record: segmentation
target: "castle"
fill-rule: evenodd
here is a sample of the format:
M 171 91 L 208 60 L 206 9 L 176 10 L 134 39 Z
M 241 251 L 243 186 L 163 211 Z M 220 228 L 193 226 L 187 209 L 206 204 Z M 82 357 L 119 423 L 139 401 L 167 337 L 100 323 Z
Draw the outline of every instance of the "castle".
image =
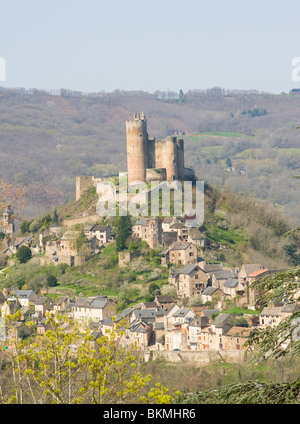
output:
M 147 122 L 144 113 L 135 113 L 132 118 L 126 121 L 127 160 L 128 176 L 128 184 L 138 181 L 165 181 L 182 180 L 186 179 L 190 180 L 196 178 L 192 169 L 184 167 L 184 141 L 173 136 L 169 136 L 162 140 L 157 140 L 154 138 L 149 138 L 147 130 Z
M 144 113 L 134 113 L 133 117 L 126 121 L 127 164 L 128 172 L 128 184 L 138 182 L 185 180 L 195 180 L 195 173 L 193 169 L 184 167 L 184 141 L 173 136 L 169 136 L 162 140 L 153 138 L 149 138 L 147 130 L 147 122 Z M 76 200 L 79 200 L 82 194 L 90 187 L 96 187 L 98 182 L 105 180 L 105 178 L 96 178 L 92 176 L 76 176 Z
M 13 212 L 10 205 L 9 205 L 4 209 L 3 213 L 2 211 L 3 217 L 1 221 L 0 219 L 0 232 L 11 236 L 14 232 L 14 217 Z

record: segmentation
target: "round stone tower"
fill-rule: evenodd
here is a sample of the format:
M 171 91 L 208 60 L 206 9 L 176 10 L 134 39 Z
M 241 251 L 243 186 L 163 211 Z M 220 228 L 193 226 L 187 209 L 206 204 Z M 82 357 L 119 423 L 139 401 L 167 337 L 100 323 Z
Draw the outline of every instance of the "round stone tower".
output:
M 126 130 L 127 152 L 128 181 L 129 184 L 133 182 L 140 181 L 145 181 L 146 175 L 146 168 L 148 168 L 148 156 L 147 147 L 148 141 L 147 126 L 146 119 L 144 114 L 135 113 L 133 117 L 126 121 Z

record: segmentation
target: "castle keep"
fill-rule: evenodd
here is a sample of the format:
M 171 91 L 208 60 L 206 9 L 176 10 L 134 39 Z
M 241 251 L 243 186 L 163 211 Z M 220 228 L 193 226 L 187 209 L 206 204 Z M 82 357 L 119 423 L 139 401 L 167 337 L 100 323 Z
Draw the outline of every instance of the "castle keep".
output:
M 184 167 L 184 141 L 173 136 L 169 136 L 162 140 L 157 140 L 154 138 L 149 138 L 147 130 L 147 122 L 144 113 L 135 113 L 132 118 L 126 121 L 127 160 L 128 176 L 128 184 L 137 181 L 147 181 L 166 180 L 168 181 L 190 179 L 194 177 L 194 171 Z
M 126 121 L 127 162 L 128 174 L 128 184 L 139 181 L 140 182 L 184 180 L 188 181 L 195 179 L 195 173 L 193 169 L 184 167 L 184 141 L 173 136 L 169 136 L 162 140 L 148 137 L 147 124 L 144 113 L 135 113 L 132 118 Z M 105 180 L 105 178 L 96 178 L 92 176 L 76 176 L 76 200 L 80 199 L 83 193 L 91 187 L 96 187 L 98 182 Z

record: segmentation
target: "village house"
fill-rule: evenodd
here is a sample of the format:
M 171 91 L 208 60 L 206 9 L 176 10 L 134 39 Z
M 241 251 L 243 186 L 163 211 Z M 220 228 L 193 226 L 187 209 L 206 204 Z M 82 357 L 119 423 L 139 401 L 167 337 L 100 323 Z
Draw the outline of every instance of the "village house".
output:
M 222 335 L 221 338 L 222 342 L 221 344 L 221 348 L 222 350 L 231 351 L 238 351 L 244 349 L 246 349 L 246 346 L 244 346 L 246 342 L 249 338 L 253 330 L 252 328 L 248 328 L 233 326 L 227 332 L 227 333 Z
M 214 271 L 210 272 L 212 287 L 216 287 L 221 289 L 220 290 L 224 291 L 224 283 L 229 279 L 234 279 L 238 276 L 237 275 L 233 270 L 224 270 L 220 271 Z
M 197 295 L 200 295 L 207 285 L 209 278 L 209 274 L 205 273 L 197 264 L 188 264 L 182 269 L 177 269 L 171 272 L 169 278 L 169 284 L 175 287 L 177 296 L 181 298 L 190 298 Z
M 247 275 L 246 282 L 246 284 L 244 284 L 244 294 L 246 303 L 251 307 L 254 307 L 257 299 L 260 295 L 262 291 L 256 290 L 258 289 L 255 290 L 251 287 L 252 283 L 258 279 L 266 276 L 275 272 L 279 272 L 281 270 L 271 270 L 263 268 L 258 270 L 257 270 Z
M 255 272 L 264 269 L 263 265 L 259 264 L 243 264 L 238 274 L 239 286 L 239 290 L 244 290 L 245 293 L 246 291 L 246 290 L 249 285 L 248 277 Z
M 269 327 L 274 327 L 278 325 L 282 320 L 296 312 L 300 312 L 300 309 L 298 305 L 294 303 L 287 303 L 280 306 L 272 306 L 263 308 L 263 309 L 259 315 L 259 326 L 264 328 Z
M 92 224 L 84 228 L 84 233 L 86 236 L 89 241 L 95 237 L 98 240 L 100 244 L 104 244 L 108 243 L 111 239 L 112 233 L 111 226 L 107 225 Z
M 201 349 L 201 330 L 204 328 L 208 327 L 209 323 L 209 318 L 205 316 L 200 316 L 202 317 L 197 317 L 193 319 L 192 320 L 188 325 L 188 344 L 190 349 L 193 350 L 200 351 Z
M 197 263 L 198 256 L 197 251 L 197 247 L 191 243 L 187 242 L 176 242 L 170 247 L 166 253 L 166 262 L 169 263 L 173 263 L 179 265 L 185 265 L 189 263 Z
M 143 241 L 146 241 L 150 248 L 155 249 L 162 245 L 162 221 L 158 218 L 147 219 L 139 219 L 132 227 L 132 237 L 137 238 Z
M 168 326 L 173 326 L 179 324 L 188 324 L 192 319 L 196 317 L 195 313 L 189 308 L 180 308 L 182 309 L 177 309 L 168 320 Z
M 199 248 L 203 248 L 207 246 L 208 244 L 208 240 L 198 229 L 194 228 L 190 228 L 189 233 L 187 239 L 187 241 L 192 243 L 199 247 Z
M 17 238 L 15 241 L 15 242 L 12 247 L 12 253 L 14 254 L 19 250 L 21 246 L 26 246 L 30 248 L 31 248 L 31 245 L 33 238 L 32 236 L 26 236 L 28 237 L 21 238 Z
M 174 321 L 172 318 L 174 313 L 180 309 L 178 305 L 174 303 L 173 303 L 160 308 L 156 309 L 155 314 L 155 327 L 154 325 L 155 330 L 159 329 L 160 330 L 164 330 L 170 326 L 171 326 Z M 157 333 L 157 340 L 163 335 L 160 331 L 158 335 Z
M 223 292 L 217 287 L 212 287 L 210 286 L 203 290 L 201 294 L 203 303 L 205 304 L 207 302 L 218 303 L 218 307 L 221 307 L 224 296 L 225 296 Z
M 60 297 L 54 301 L 53 305 L 53 309 L 55 313 L 61 313 L 61 314 L 65 313 L 68 309 L 68 307 L 72 307 L 73 305 L 73 304 L 69 296 L 62 296 Z
M 103 296 L 96 296 L 98 297 L 80 298 L 75 302 L 73 309 L 73 317 L 75 321 L 80 321 L 84 323 L 88 323 L 90 321 L 94 322 L 98 322 L 103 320 L 107 318 L 111 315 L 115 314 L 116 310 L 116 305 L 114 301 Z
M 171 226 L 176 223 L 177 223 L 181 222 L 177 218 L 173 216 L 171 216 L 164 218 L 164 220 L 162 222 L 162 228 L 163 232 L 169 232 L 170 230 L 170 226 Z
M 79 231 L 69 230 L 67 230 L 63 235 L 60 242 L 61 254 L 61 255 L 68 256 L 76 256 L 78 253 L 77 243 L 80 233 Z
M 142 350 L 146 349 L 149 345 L 153 332 L 153 328 L 152 324 L 148 324 L 141 319 L 138 319 L 131 324 L 125 331 L 126 337 L 126 343 L 128 347 L 135 347 L 138 349 Z
M 178 351 L 187 350 L 188 344 L 188 335 L 187 328 L 179 324 L 171 328 L 168 328 L 165 333 L 165 350 L 170 351 Z
M 232 299 L 233 299 L 236 297 L 238 284 L 238 279 L 236 278 L 228 278 L 223 284 L 223 290 L 224 294 L 225 294 Z
M 3 319 L 8 315 L 13 315 L 17 313 L 21 308 L 22 306 L 17 298 L 13 300 L 5 300 L 5 301 L 1 307 L 1 316 Z
M 35 302 L 35 306 L 34 304 L 35 309 L 35 313 L 41 320 L 41 317 L 45 317 L 46 312 L 47 312 L 53 311 L 53 305 L 51 299 L 48 297 L 43 297 L 45 296 L 38 298 Z
M 155 313 L 157 309 L 158 308 L 154 308 L 150 309 L 135 309 L 130 313 L 129 317 L 129 321 L 130 325 L 135 322 L 139 320 L 140 320 L 148 324 L 152 324 L 153 325 L 155 321 Z
M 46 332 L 46 331 L 51 330 L 51 324 L 52 323 L 48 322 L 47 317 L 46 319 L 45 317 L 41 319 L 37 325 L 37 335 L 44 336 Z
M 38 299 L 38 297 L 36 293 L 32 290 L 20 290 L 14 289 L 9 291 L 7 296 L 7 300 L 10 301 L 17 299 L 21 305 L 22 306 L 29 306 L 35 304 L 35 303 Z
M 187 241 L 188 236 L 189 232 L 189 228 L 185 226 L 184 225 L 182 222 L 178 221 L 169 226 L 168 232 L 173 232 L 177 234 L 177 240 L 180 241 Z

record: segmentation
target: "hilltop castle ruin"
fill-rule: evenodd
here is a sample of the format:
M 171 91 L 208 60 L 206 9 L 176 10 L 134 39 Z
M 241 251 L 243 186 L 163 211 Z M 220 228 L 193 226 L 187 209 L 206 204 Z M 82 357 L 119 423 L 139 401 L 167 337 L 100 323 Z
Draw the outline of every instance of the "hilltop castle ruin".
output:
M 162 140 L 153 138 L 149 138 L 147 130 L 147 122 L 144 113 L 134 113 L 133 117 L 126 121 L 127 164 L 128 172 L 128 184 L 136 182 L 166 181 L 183 180 L 195 180 L 195 173 L 193 169 L 184 167 L 184 140 L 173 136 L 169 136 Z M 85 191 L 90 187 L 96 187 L 98 182 L 105 180 L 105 178 L 96 178 L 92 176 L 76 176 L 76 200 L 78 200 Z
M 184 167 L 184 141 L 173 136 L 169 136 L 161 140 L 157 140 L 154 138 L 149 138 L 147 130 L 147 122 L 144 113 L 135 113 L 132 118 L 126 121 L 127 160 L 128 176 L 128 184 L 132 183 L 136 181 L 168 181 L 190 179 L 196 178 L 192 169 Z

